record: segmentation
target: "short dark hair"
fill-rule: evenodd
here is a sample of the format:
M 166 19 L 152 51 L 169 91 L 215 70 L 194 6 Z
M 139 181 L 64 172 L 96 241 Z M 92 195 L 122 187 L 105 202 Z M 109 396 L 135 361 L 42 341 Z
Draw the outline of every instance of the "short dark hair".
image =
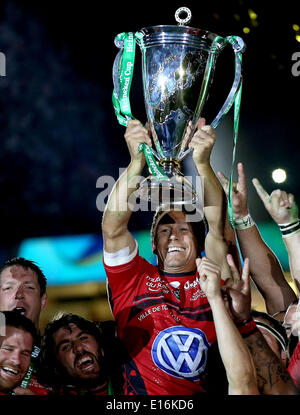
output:
M 258 327 L 258 328 L 261 327 L 266 329 L 276 338 L 277 342 L 282 350 L 285 352 L 288 346 L 288 340 L 286 332 L 284 328 L 278 320 L 266 313 L 255 310 L 251 310 L 251 312 L 252 316 Z M 267 323 L 262 323 L 256 320 L 260 317 L 261 319 L 266 320 Z
M 32 321 L 23 315 L 15 311 L 1 311 L 5 318 L 5 326 L 9 326 L 17 328 L 30 333 L 31 334 L 33 338 L 33 342 L 35 342 L 37 335 L 37 331 Z
M 26 269 L 30 269 L 36 273 L 37 275 L 38 281 L 40 288 L 40 294 L 41 296 L 46 292 L 47 280 L 43 272 L 39 266 L 33 261 L 26 259 L 22 257 L 16 257 L 6 261 L 0 268 L 0 280 L 1 278 L 1 274 L 3 270 L 12 266 L 20 266 Z
M 69 328 L 71 323 L 80 329 L 93 336 L 101 349 L 103 345 L 103 335 L 101 329 L 93 322 L 73 313 L 64 313 L 53 318 L 53 320 L 48 323 L 45 328 L 41 343 L 41 350 L 39 356 L 39 365 L 38 378 L 41 383 L 54 387 L 58 387 L 62 385 L 64 380 L 63 376 L 60 376 L 58 372 L 56 356 L 55 350 L 54 335 L 60 328 Z

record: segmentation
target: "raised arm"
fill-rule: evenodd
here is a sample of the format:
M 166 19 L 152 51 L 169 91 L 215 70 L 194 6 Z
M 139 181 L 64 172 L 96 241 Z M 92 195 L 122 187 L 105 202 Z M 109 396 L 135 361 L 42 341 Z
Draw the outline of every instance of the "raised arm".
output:
M 294 199 L 294 195 L 278 189 L 273 191 L 270 195 L 268 194 L 258 180 L 259 179 L 253 178 L 253 184 L 266 209 L 279 227 L 282 233 L 282 237 L 288 253 L 291 274 L 299 295 L 300 291 L 300 223 L 298 215 L 298 208 Z
M 251 293 L 249 281 L 249 277 L 245 271 L 240 279 L 231 255 L 228 255 L 228 261 L 235 282 L 233 286 L 225 284 L 222 289 L 227 295 L 230 312 L 239 331 L 242 335 L 251 353 L 256 370 L 257 378 L 257 385 L 260 393 L 266 395 L 299 394 L 286 368 L 283 364 L 271 349 L 267 343 L 262 333 L 258 330 L 254 321 L 251 315 Z
M 232 201 L 233 199 L 233 212 L 238 240 L 243 257 L 248 257 L 250 261 L 250 273 L 252 278 L 265 301 L 267 312 L 272 315 L 281 311 L 285 311 L 289 304 L 296 298 L 293 291 L 287 282 L 280 264 L 276 256 L 262 238 L 256 225 L 253 221 L 249 213 L 247 195 L 246 179 L 242 163 L 238 163 L 238 182 L 233 184 Z M 228 180 L 220 171 L 218 174 L 221 180 L 224 190 L 228 195 Z
M 210 164 L 210 157 L 216 138 L 215 130 L 210 126 L 205 124 L 205 118 L 199 118 L 197 125 L 197 130 L 192 139 L 189 146 L 193 148 L 193 160 L 197 170 L 202 180 L 203 185 L 204 207 L 204 213 L 209 227 L 209 231 L 206 237 L 205 244 L 205 248 L 206 256 L 219 264 L 222 268 L 222 277 L 224 280 L 232 278 L 226 259 L 226 255 L 228 252 L 228 247 L 224 237 L 224 231 L 226 215 L 226 206 L 225 208 L 226 196 Z
M 133 206 L 130 205 L 130 197 L 137 187 L 138 180 L 146 163 L 144 153 L 139 151 L 139 143 L 144 142 L 151 146 L 151 140 L 147 131 L 138 120 L 131 120 L 128 124 L 125 135 L 125 137 L 131 158 L 130 164 L 119 178 L 111 192 L 103 215 L 102 228 L 105 252 L 112 253 L 129 247 L 128 255 L 135 250 L 135 242 L 133 237 L 128 230 L 127 226 L 132 213 Z
M 234 395 L 243 395 L 258 394 L 255 368 L 251 354 L 227 310 L 221 294 L 221 268 L 214 262 L 206 258 L 197 259 L 197 265 L 200 278 L 200 287 L 207 297 L 211 307 L 215 326 L 220 354 L 225 368 L 229 386 L 229 394 Z M 243 272 L 248 275 L 249 271 L 248 261 L 245 261 Z

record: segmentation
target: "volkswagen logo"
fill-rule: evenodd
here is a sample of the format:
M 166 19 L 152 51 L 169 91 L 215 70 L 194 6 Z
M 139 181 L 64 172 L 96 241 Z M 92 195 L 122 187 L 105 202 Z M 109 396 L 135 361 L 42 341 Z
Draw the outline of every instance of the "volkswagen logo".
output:
M 187 378 L 190 380 L 195 380 L 199 378 L 199 374 L 204 371 L 207 359 L 207 352 L 210 345 L 207 340 L 205 333 L 199 329 L 193 328 L 189 328 L 182 326 L 174 326 L 164 330 L 157 335 L 153 343 L 152 350 L 152 358 L 155 364 L 162 370 L 175 377 L 182 378 Z

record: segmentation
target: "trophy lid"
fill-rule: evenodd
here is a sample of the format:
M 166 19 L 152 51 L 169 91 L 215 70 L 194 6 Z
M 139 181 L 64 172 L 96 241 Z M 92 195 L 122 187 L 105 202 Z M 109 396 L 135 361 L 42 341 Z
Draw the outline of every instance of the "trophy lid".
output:
M 223 38 L 214 33 L 201 29 L 184 25 L 191 20 L 191 10 L 185 7 L 181 7 L 176 11 L 175 16 L 178 25 L 161 25 L 142 28 L 139 32 L 138 40 L 137 40 L 141 47 L 158 46 L 158 45 L 175 43 L 203 49 L 204 47 L 210 48 L 215 38 L 219 37 L 219 41 L 215 44 L 218 50 L 222 49 L 224 45 Z M 180 17 L 183 11 L 188 15 L 184 19 Z

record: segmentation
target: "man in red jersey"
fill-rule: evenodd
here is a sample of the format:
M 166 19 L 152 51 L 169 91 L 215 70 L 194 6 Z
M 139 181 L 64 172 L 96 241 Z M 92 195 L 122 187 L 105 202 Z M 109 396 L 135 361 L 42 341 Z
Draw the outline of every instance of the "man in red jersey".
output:
M 33 348 L 33 344 L 36 336 L 36 330 L 32 322 L 24 316 L 12 311 L 6 311 L 0 314 L 5 320 L 5 325 L 0 327 L 0 395 L 6 395 L 15 394 L 14 389 L 22 381 L 25 376 L 30 364 L 31 354 Z M 5 329 L 5 333 L 1 333 L 3 328 Z
M 32 261 L 20 257 L 18 258 L 13 258 L 5 262 L 0 268 L 0 311 L 15 311 L 31 320 L 39 333 L 40 316 L 41 312 L 47 305 L 46 285 L 47 283 L 46 278 L 41 269 Z M 32 354 L 31 363 L 29 369 L 20 386 L 15 390 L 16 394 L 39 394 L 44 395 L 48 394 L 48 390 L 40 385 L 36 379 L 35 373 L 39 351 L 40 341 L 40 333 L 36 338 Z
M 205 125 L 205 119 L 199 119 L 198 129 L 189 146 L 194 148 L 193 157 L 196 167 L 204 182 L 204 212 L 209 228 L 207 233 L 205 221 L 193 222 L 186 221 L 186 211 L 158 211 L 155 216 L 152 228 L 152 240 L 153 250 L 158 256 L 158 266 L 152 265 L 139 256 L 137 244 L 127 227 L 132 212 L 128 207 L 128 200 L 135 188 L 135 177 L 140 176 L 145 164 L 144 155 L 138 151 L 139 142 L 145 142 L 151 146 L 151 141 L 147 130 L 136 120 L 129 122 L 125 136 L 131 156 L 131 161 L 127 169 L 119 179 L 110 197 L 103 217 L 104 261 L 109 283 L 109 297 L 118 328 L 118 333 L 129 355 L 124 366 L 125 387 L 123 391 L 127 394 L 192 394 L 205 391 L 205 371 L 209 347 L 217 340 L 211 311 L 208 301 L 199 284 L 199 276 L 196 271 L 196 259 L 205 248 L 206 255 L 222 267 L 222 279 L 230 278 L 229 268 L 226 260 L 227 246 L 223 236 L 224 224 L 222 220 L 224 196 L 221 185 L 216 178 L 209 161 L 212 148 L 215 141 L 215 134 L 212 127 Z
M 211 307 L 206 296 L 200 286 L 200 282 L 196 267 L 196 259 L 204 248 L 207 259 L 220 267 L 221 277 L 227 288 L 226 293 L 233 298 L 231 311 L 240 332 L 246 339 L 253 355 L 262 356 L 276 368 L 281 364 L 264 341 L 250 315 L 249 289 L 246 295 L 239 276 L 230 274 L 231 268 L 226 259 L 228 248 L 223 235 L 224 225 L 224 192 L 210 165 L 210 156 L 216 137 L 213 129 L 205 124 L 205 119 L 200 119 L 197 124 L 197 130 L 189 144 L 193 149 L 193 159 L 198 172 L 204 183 L 204 212 L 208 227 L 207 231 L 204 221 L 192 222 L 184 210 L 158 210 L 154 218 L 151 235 L 153 251 L 158 257 L 158 265 L 154 266 L 140 256 L 137 243 L 128 229 L 128 223 L 131 216 L 130 198 L 136 187 L 136 178 L 141 175 L 145 162 L 144 154 L 139 152 L 139 143 L 144 142 L 151 146 L 151 140 L 147 131 L 138 120 L 129 121 L 125 136 L 131 157 L 129 166 L 120 177 L 110 196 L 103 216 L 104 262 L 108 280 L 109 298 L 118 329 L 118 334 L 128 354 L 124 362 L 124 394 L 195 394 L 207 391 L 207 367 L 209 351 L 216 345 L 216 334 Z M 266 364 L 258 375 L 265 380 L 264 385 L 269 383 Z M 276 379 L 280 384 L 285 381 Z M 265 388 L 264 392 L 272 393 Z M 260 362 L 256 357 L 256 364 Z

